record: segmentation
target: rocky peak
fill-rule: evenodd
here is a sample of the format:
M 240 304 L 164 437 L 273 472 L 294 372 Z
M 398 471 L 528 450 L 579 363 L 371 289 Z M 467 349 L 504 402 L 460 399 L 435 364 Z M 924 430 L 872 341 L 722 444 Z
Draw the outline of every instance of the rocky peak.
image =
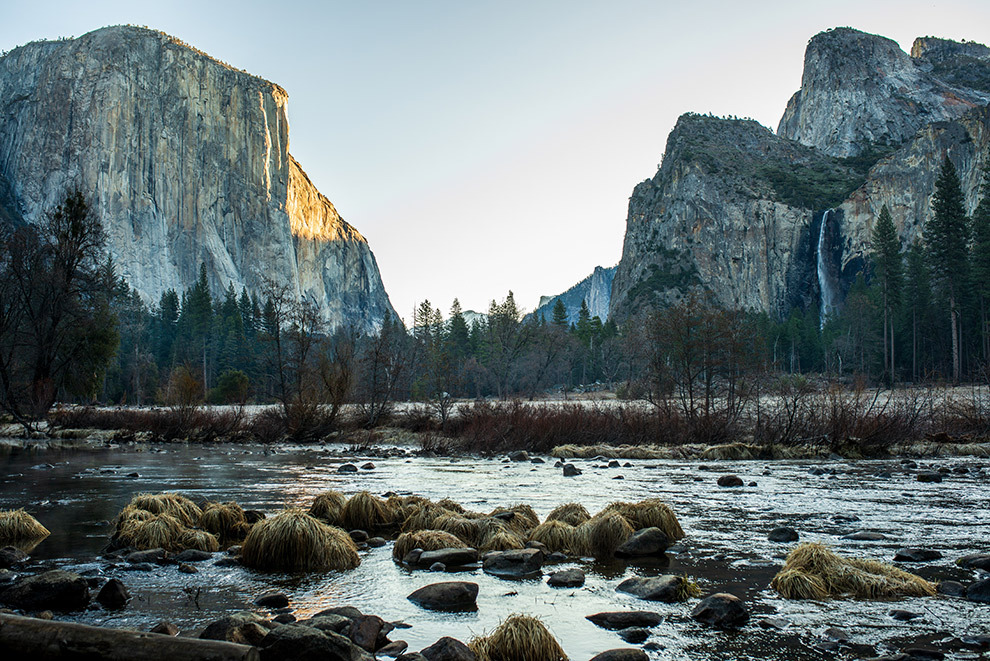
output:
M 165 289 L 183 290 L 194 282 L 203 263 L 215 293 L 231 285 L 261 294 L 269 282 L 285 287 L 298 298 L 315 302 L 331 326 L 352 326 L 365 332 L 379 328 L 385 313 L 394 314 L 366 239 L 344 220 L 289 153 L 288 94 L 278 85 L 230 66 L 164 33 L 130 25 L 99 29 L 76 39 L 28 44 L 0 57 L 0 176 L 10 187 L 0 186 L 0 206 L 34 223 L 70 189 L 78 187 L 89 197 L 106 230 L 110 250 L 122 274 L 147 302 L 156 302 Z
M 974 42 L 960 42 L 932 37 L 916 38 L 910 55 L 918 62 L 926 66 L 933 75 L 949 85 L 990 92 L 990 47 Z
M 830 155 L 840 157 L 856 156 L 879 145 L 899 145 L 911 137 L 922 127 L 933 122 L 954 120 L 976 107 L 990 102 L 990 93 L 957 84 L 959 78 L 940 76 L 932 65 L 908 55 L 893 40 L 848 28 L 838 28 L 818 34 L 811 39 L 806 49 L 801 88 L 790 100 L 778 128 L 778 135 L 818 149 Z M 924 45 L 918 47 L 919 53 L 925 53 Z M 938 53 L 950 50 L 939 46 Z

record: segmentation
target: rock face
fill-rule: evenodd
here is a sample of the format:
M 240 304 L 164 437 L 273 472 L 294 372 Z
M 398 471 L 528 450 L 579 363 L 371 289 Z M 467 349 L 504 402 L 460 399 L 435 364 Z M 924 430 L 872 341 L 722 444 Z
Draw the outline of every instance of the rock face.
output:
M 957 119 L 970 110 L 990 102 L 990 94 L 959 83 L 986 88 L 977 81 L 957 74 L 975 62 L 990 66 L 990 52 L 976 44 L 958 44 L 968 61 L 959 61 L 949 55 L 952 49 L 945 40 L 918 39 L 909 56 L 893 40 L 847 28 L 838 28 L 815 35 L 806 49 L 801 89 L 790 100 L 778 128 L 778 134 L 838 157 L 857 156 L 876 144 L 898 144 L 911 137 L 922 127 L 933 122 Z
M 30 222 L 37 221 L 75 186 L 88 195 L 108 234 L 110 250 L 122 275 L 149 302 L 156 302 L 163 290 L 183 290 L 195 282 L 201 263 L 206 265 L 211 286 L 217 292 L 230 285 L 262 294 L 265 278 L 318 305 L 332 326 L 349 324 L 366 331 L 380 326 L 384 313 L 393 313 L 367 241 L 341 217 L 288 152 L 287 94 L 280 86 L 225 65 L 161 32 L 124 26 L 100 29 L 73 40 L 31 43 L 0 57 L 0 180 L 0 206 Z
M 542 296 L 536 309 L 532 314 L 537 317 L 542 314 L 547 321 L 552 320 L 552 312 L 558 298 L 561 300 L 567 312 L 567 323 L 577 323 L 582 301 L 587 304 L 591 317 L 598 316 L 604 323 L 608 318 L 611 296 L 612 284 L 617 266 L 606 268 L 596 266 L 593 273 L 563 293 L 555 296 Z
M 947 154 L 958 170 L 969 212 L 978 204 L 982 170 L 990 158 L 990 49 L 982 45 L 929 38 L 917 39 L 910 56 L 890 40 L 843 27 L 815 36 L 808 45 L 801 91 L 791 99 L 776 135 L 752 121 L 683 115 L 669 136 L 662 164 L 655 176 L 636 186 L 630 199 L 623 253 L 613 284 L 609 315 L 620 321 L 649 307 L 674 304 L 693 291 L 705 290 L 723 307 L 761 311 L 782 319 L 795 307 L 830 312 L 840 305 L 868 255 L 872 230 L 883 204 L 888 205 L 905 249 L 918 237 L 931 214 L 931 197 L 941 161 Z

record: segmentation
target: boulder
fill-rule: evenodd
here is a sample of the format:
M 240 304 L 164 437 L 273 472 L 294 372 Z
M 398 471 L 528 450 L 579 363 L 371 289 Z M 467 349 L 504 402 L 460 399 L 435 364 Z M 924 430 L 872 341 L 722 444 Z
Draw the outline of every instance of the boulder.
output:
M 430 584 L 419 589 L 410 594 L 407 598 L 421 607 L 432 610 L 453 611 L 476 610 L 476 601 L 479 589 L 478 584 L 469 582 L 455 581 Z
M 589 661 L 649 661 L 649 656 L 643 650 L 631 648 L 621 648 L 605 651 L 595 656 Z
M 465 644 L 458 640 L 448 637 L 443 637 L 432 645 L 422 650 L 420 654 L 429 661 L 476 661 L 477 657 Z
M 319 614 L 311 618 L 299 622 L 299 624 L 320 630 L 320 631 L 337 633 L 343 635 L 349 632 L 354 620 L 343 615 L 331 614 L 323 615 Z
M 407 653 L 399 655 L 394 661 L 428 661 L 425 656 L 420 653 Z
M 617 548 L 614 554 L 616 558 L 628 558 L 662 556 L 673 541 L 661 530 L 655 527 L 639 529 L 625 542 Z
M 258 597 L 254 600 L 254 604 L 261 607 L 273 609 L 285 608 L 289 606 L 289 598 L 284 592 L 269 592 Z
M 931 471 L 924 471 L 919 473 L 915 476 L 918 482 L 929 483 L 939 483 L 944 479 L 940 473 Z
M 970 584 L 966 590 L 966 597 L 968 600 L 982 603 L 990 603 L 990 579 L 985 579 Z
M 132 564 L 152 563 L 159 564 L 165 564 L 168 560 L 168 554 L 164 549 L 159 548 L 142 551 L 135 551 L 128 554 L 124 557 L 125 562 Z
M 527 462 L 531 460 L 530 456 L 528 452 L 523 450 L 519 450 L 508 453 L 508 460 L 515 462 Z
M 208 560 L 212 558 L 213 554 L 207 551 L 196 549 L 187 549 L 174 556 L 174 560 L 181 563 L 196 562 L 200 562 Z
M 178 627 L 171 622 L 161 621 L 149 630 L 153 633 L 171 636 L 176 636 L 180 631 Z
M 429 567 L 436 563 L 440 563 L 447 567 L 454 567 L 461 566 L 478 562 L 479 558 L 478 551 L 472 548 L 448 548 L 432 551 L 425 551 L 420 554 L 418 559 L 415 564 L 422 567 Z
M 856 541 L 879 541 L 887 539 L 885 535 L 881 533 L 869 531 L 860 531 L 843 536 L 844 539 Z
M 544 558 L 543 552 L 538 549 L 521 549 L 523 550 L 494 551 L 484 555 L 483 570 L 487 573 L 501 578 L 520 579 L 533 577 L 540 574 Z
M 893 561 L 900 562 L 927 562 L 940 559 L 944 556 L 939 551 L 935 550 L 916 548 L 903 548 L 896 551 Z
M 12 546 L 7 546 L 0 549 L 0 568 L 7 569 L 20 562 L 27 560 L 29 556 L 21 550 Z
M 219 619 L 209 624 L 198 637 L 202 639 L 220 640 L 248 645 L 259 645 L 268 635 L 272 625 L 256 613 L 242 611 Z
M 632 577 L 623 581 L 616 587 L 616 591 L 631 594 L 641 599 L 653 601 L 658 601 L 670 603 L 683 601 L 686 579 L 680 576 L 664 575 L 656 577 Z
M 570 463 L 565 463 L 562 468 L 563 476 L 568 477 L 581 475 L 582 471 L 572 464 Z
M 691 612 L 691 618 L 701 623 L 720 628 L 737 628 L 747 623 L 749 619 L 749 613 L 742 601 L 736 596 L 726 593 L 715 593 L 703 599 Z
M 262 661 L 373 661 L 374 657 L 357 646 L 345 637 L 331 632 L 326 632 L 292 623 L 278 626 L 274 629 L 260 642 L 261 652 L 260 656 Z
M 40 574 L 21 579 L 0 593 L 0 601 L 19 609 L 36 611 L 41 610 L 66 611 L 83 609 L 89 603 L 90 595 L 87 580 L 79 574 L 63 570 L 51 570 Z
M 920 613 L 899 609 L 894 609 L 889 612 L 889 614 L 894 620 L 901 621 L 911 621 L 923 617 Z
M 768 535 L 768 540 L 774 542 L 782 543 L 791 542 L 799 541 L 799 535 L 793 528 L 782 526 L 773 529 Z
M 720 487 L 741 487 L 745 485 L 742 479 L 736 475 L 729 474 L 731 475 L 724 475 L 719 477 L 716 484 Z
M 664 618 L 660 613 L 648 611 L 621 611 L 617 612 L 602 612 L 585 617 L 599 627 L 610 630 L 620 630 L 632 627 L 643 628 L 651 628 L 660 624 Z
M 106 608 L 115 609 L 123 608 L 131 597 L 125 585 L 119 580 L 115 578 L 110 578 L 103 586 L 97 595 L 96 600 Z
M 961 597 L 965 596 L 966 588 L 963 584 L 957 581 L 947 580 L 945 581 L 940 581 L 937 585 L 937 592 L 944 595 L 957 597 Z
M 353 619 L 347 637 L 356 645 L 367 651 L 372 653 L 388 644 L 387 635 L 394 627 L 376 615 L 363 615 Z
M 979 569 L 990 572 L 990 554 L 970 554 L 957 559 L 956 564 L 961 567 L 971 569 Z
M 376 657 L 397 657 L 403 654 L 408 647 L 408 642 L 401 640 L 390 642 L 381 648 L 376 653 Z
M 640 644 L 646 641 L 650 635 L 650 631 L 646 629 L 631 627 L 630 628 L 624 629 L 618 632 L 619 637 L 623 639 L 626 642 L 632 644 Z
M 552 587 L 571 588 L 575 588 L 583 586 L 586 579 L 584 571 L 579 568 L 573 568 L 552 573 L 548 578 L 547 584 Z

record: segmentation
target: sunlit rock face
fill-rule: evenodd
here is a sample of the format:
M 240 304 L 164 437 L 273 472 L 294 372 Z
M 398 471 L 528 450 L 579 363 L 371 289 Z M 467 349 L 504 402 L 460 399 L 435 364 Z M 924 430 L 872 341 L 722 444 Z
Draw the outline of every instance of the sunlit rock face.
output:
M 203 262 L 215 292 L 229 285 L 262 294 L 266 279 L 287 287 L 298 297 L 316 302 L 332 326 L 350 325 L 367 332 L 380 326 L 384 313 L 393 313 L 373 256 L 364 238 L 340 217 L 330 202 L 316 189 L 288 151 L 287 93 L 277 85 L 223 64 L 165 34 L 132 26 L 100 29 L 76 39 L 28 44 L 0 57 L 0 177 L 6 180 L 18 215 L 34 223 L 71 188 L 79 187 L 91 200 L 108 233 L 110 250 L 122 275 L 150 303 L 168 289 L 182 290 L 194 283 Z
M 990 49 L 979 44 L 924 38 L 916 40 L 910 57 L 891 40 L 845 28 L 819 34 L 808 44 L 802 90 L 790 101 L 776 136 L 755 122 L 688 115 L 681 118 L 669 138 L 661 167 L 654 177 L 637 185 L 630 199 L 623 253 L 613 284 L 610 313 L 620 320 L 645 308 L 672 304 L 694 290 L 710 292 L 722 306 L 766 312 L 780 319 L 794 308 L 821 307 L 822 273 L 829 274 L 830 304 L 840 306 L 856 274 L 863 269 L 874 224 L 884 203 L 889 206 L 905 250 L 931 217 L 931 198 L 941 161 L 947 154 L 957 168 L 970 212 L 979 200 L 982 171 L 990 162 Z M 823 231 L 822 220 L 830 209 L 829 220 Z
M 990 66 L 990 51 L 984 47 L 932 39 L 918 39 L 909 56 L 893 40 L 847 28 L 838 28 L 814 36 L 807 46 L 801 88 L 790 100 L 778 128 L 778 134 L 838 157 L 855 156 L 877 144 L 899 144 L 910 138 L 921 128 L 933 122 L 953 120 L 990 101 L 990 76 L 971 75 L 972 70 Z

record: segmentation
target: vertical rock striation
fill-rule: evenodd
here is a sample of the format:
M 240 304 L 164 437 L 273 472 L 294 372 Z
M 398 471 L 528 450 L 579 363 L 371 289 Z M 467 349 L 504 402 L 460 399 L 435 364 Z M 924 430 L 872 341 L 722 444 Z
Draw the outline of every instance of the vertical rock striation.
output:
M 374 258 L 364 238 L 340 217 L 330 202 L 314 186 L 288 151 L 287 93 L 277 85 L 223 64 L 163 33 L 136 27 L 115 27 L 96 30 L 77 39 L 27 44 L 0 58 L 0 177 L 6 180 L 18 214 L 31 223 L 59 201 L 67 189 L 77 187 L 90 197 L 108 233 L 110 249 L 124 278 L 150 303 L 170 288 L 181 290 L 195 282 L 201 262 L 206 264 L 212 288 L 219 290 L 232 285 L 260 293 L 269 280 L 319 305 L 331 326 L 351 325 L 365 332 L 378 328 L 385 313 L 393 313 Z
M 592 317 L 598 316 L 604 323 L 608 318 L 612 284 L 616 270 L 615 266 L 607 268 L 596 266 L 593 273 L 566 291 L 556 296 L 542 296 L 536 309 L 532 314 L 538 317 L 541 313 L 549 321 L 552 317 L 552 312 L 557 298 L 561 299 L 567 312 L 568 323 L 577 323 L 582 301 L 586 303 Z

